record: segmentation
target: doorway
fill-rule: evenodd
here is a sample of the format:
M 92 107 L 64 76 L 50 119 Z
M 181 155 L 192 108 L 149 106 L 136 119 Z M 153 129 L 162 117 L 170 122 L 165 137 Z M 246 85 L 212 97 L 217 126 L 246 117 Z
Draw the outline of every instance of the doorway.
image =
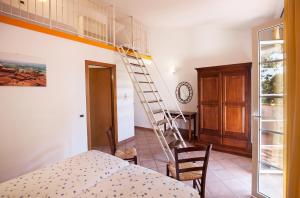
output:
M 109 140 L 107 135 L 107 131 L 110 127 L 115 135 L 115 142 L 117 142 L 117 115 L 116 92 L 116 65 L 92 61 L 85 61 L 86 84 L 87 118 L 87 124 L 88 148 L 89 150 L 93 149 L 97 150 L 102 149 L 100 150 L 107 149 L 109 152 Z
M 277 21 L 261 26 L 254 30 L 254 43 L 253 47 L 254 51 L 254 58 L 253 83 L 256 83 L 253 87 L 253 118 L 252 122 L 253 136 L 253 170 L 252 193 L 257 197 L 267 197 L 278 198 L 283 197 L 283 159 L 284 147 L 283 143 L 284 133 L 284 81 L 284 72 L 285 68 L 284 61 L 284 53 L 283 26 L 282 21 Z

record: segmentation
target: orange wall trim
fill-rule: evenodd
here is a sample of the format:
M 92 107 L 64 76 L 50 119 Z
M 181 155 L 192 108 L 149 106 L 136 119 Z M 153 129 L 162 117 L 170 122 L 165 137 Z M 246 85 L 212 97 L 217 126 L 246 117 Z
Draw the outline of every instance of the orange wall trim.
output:
M 33 24 L 20 20 L 16 19 L 6 16 L 0 15 L 0 22 L 11 25 L 38 32 L 43 33 L 54 36 L 70 40 L 90 45 L 110 50 L 114 51 L 118 51 L 115 47 L 108 45 L 102 42 L 90 40 L 85 38 L 74 35 L 60 31 L 51 29 L 49 28 Z M 150 60 L 152 59 L 151 56 L 140 54 L 142 58 Z
M 0 22 L 19 27 L 39 32 L 58 37 L 68 39 L 74 41 L 79 42 L 90 45 L 114 51 L 116 51 L 116 48 L 114 47 L 101 42 L 95 41 L 90 40 L 88 39 L 73 35 L 59 31 L 51 29 L 37 25 L 26 22 L 16 19 L 11 18 L 6 16 L 1 15 L 0 18 Z

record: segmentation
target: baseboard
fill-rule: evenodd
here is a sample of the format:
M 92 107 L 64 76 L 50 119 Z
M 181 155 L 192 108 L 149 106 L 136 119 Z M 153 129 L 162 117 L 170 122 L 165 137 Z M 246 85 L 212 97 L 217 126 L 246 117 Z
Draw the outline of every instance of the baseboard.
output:
M 148 128 L 139 126 L 135 126 L 135 129 L 147 130 L 148 131 L 153 131 L 153 129 L 152 128 Z
M 134 140 L 136 138 L 133 136 L 131 137 L 118 142 L 118 144 L 125 144 Z

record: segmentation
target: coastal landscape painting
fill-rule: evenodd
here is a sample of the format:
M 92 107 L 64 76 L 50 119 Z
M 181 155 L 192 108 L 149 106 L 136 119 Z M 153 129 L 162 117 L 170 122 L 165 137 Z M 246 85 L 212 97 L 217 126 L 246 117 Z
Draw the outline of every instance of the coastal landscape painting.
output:
M 2 59 L 0 56 L 0 86 L 31 86 L 46 87 L 46 64 L 41 63 L 27 62 L 23 62 L 19 60 L 8 60 Z

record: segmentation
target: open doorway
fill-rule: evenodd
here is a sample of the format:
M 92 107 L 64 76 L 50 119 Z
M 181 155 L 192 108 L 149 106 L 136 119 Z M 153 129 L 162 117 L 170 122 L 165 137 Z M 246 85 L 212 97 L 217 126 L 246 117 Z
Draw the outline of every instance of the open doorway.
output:
M 109 128 L 112 127 L 112 130 L 115 135 L 115 142 L 117 142 L 117 115 L 116 92 L 116 65 L 86 60 L 85 62 L 86 82 L 86 90 L 87 112 L 87 118 L 88 148 L 89 150 L 93 149 L 100 150 L 107 149 L 109 152 L 109 141 L 108 137 L 106 133 Z

